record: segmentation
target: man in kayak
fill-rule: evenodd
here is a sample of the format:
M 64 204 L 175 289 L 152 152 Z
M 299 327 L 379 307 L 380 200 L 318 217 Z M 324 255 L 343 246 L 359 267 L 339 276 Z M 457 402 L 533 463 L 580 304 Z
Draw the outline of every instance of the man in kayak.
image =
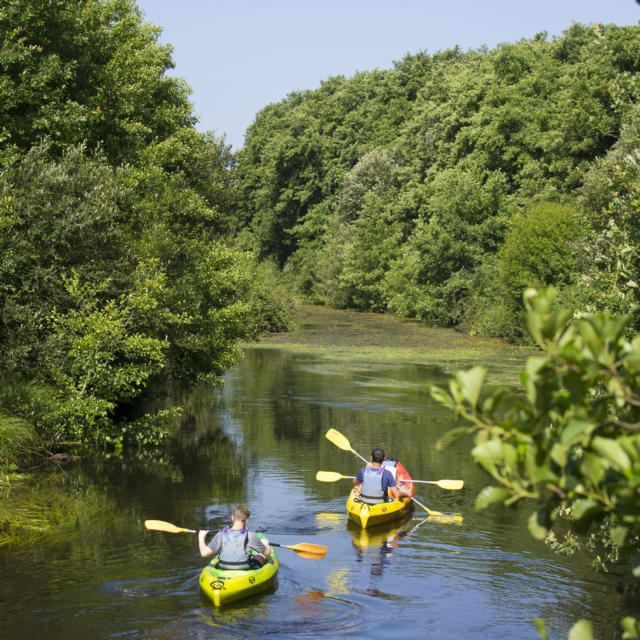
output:
M 388 498 L 395 499 L 399 497 L 400 493 L 396 485 L 396 481 L 391 471 L 382 466 L 385 456 L 383 449 L 376 448 L 372 451 L 370 463 L 366 467 L 362 467 L 353 481 L 354 486 L 359 488 L 359 500 L 368 504 L 375 504 L 387 501 Z
M 255 533 L 248 530 L 246 525 L 250 515 L 250 511 L 246 505 L 239 505 L 233 508 L 232 517 L 232 525 L 215 534 L 209 544 L 205 544 L 205 537 L 209 531 L 201 529 L 198 533 L 199 549 L 202 557 L 206 558 L 215 555 L 219 555 L 218 566 L 222 569 L 249 569 L 258 567 L 263 565 L 271 553 L 271 549 L 266 538 L 260 539 Z

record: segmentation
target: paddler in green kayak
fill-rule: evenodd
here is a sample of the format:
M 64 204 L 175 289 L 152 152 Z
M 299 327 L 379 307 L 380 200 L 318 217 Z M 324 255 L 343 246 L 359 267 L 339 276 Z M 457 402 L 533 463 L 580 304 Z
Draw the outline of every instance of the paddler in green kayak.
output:
M 250 511 L 246 505 L 239 505 L 234 507 L 232 514 L 232 525 L 215 534 L 211 541 L 206 545 L 205 540 L 208 530 L 199 530 L 198 535 L 199 548 L 202 558 L 218 555 L 218 568 L 223 569 L 230 569 L 237 570 L 254 569 L 263 565 L 271 553 L 271 549 L 266 538 L 259 538 L 257 534 L 248 530 L 246 525 L 250 515 Z

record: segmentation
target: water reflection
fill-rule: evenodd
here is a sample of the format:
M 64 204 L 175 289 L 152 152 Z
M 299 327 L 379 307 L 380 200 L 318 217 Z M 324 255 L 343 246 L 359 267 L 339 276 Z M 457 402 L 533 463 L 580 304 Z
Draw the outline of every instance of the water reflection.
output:
M 49 640 L 125 637 L 156 639 L 317 638 L 344 638 L 378 634 L 388 624 L 397 638 L 537 638 L 533 618 L 544 615 L 553 637 L 563 637 L 579 616 L 595 620 L 597 637 L 603 637 L 631 607 L 616 594 L 614 577 L 594 574 L 585 558 L 557 556 L 527 534 L 527 512 L 499 508 L 476 514 L 473 501 L 488 477 L 470 461 L 468 442 L 457 443 L 443 453 L 435 452 L 435 441 L 453 426 L 453 416 L 430 399 L 423 386 L 427 381 L 443 384 L 443 373 L 432 367 L 351 364 L 264 350 L 252 350 L 227 378 L 225 388 L 198 388 L 188 395 L 178 391 L 169 399 L 186 407 L 175 443 L 154 458 L 121 458 L 89 462 L 70 471 L 79 487 L 95 483 L 109 499 L 109 510 L 73 536 L 42 543 L 27 551 L 0 550 L 0 636 L 4 640 L 45 637 Z M 203 565 L 195 536 L 146 531 L 143 526 L 145 518 L 165 520 L 184 527 L 218 529 L 228 523 L 230 508 L 239 501 L 250 504 L 252 527 L 265 532 L 273 541 L 285 544 L 308 542 L 328 546 L 328 556 L 317 562 L 283 549 L 277 588 L 219 612 L 199 600 L 197 579 Z M 329 428 L 338 428 L 360 453 L 386 443 L 417 479 L 464 478 L 465 490 L 448 492 L 432 486 L 420 487 L 420 501 L 436 511 L 465 514 L 461 527 L 426 517 L 417 507 L 411 519 L 364 531 L 347 523 L 345 505 L 350 482 L 316 483 L 315 473 L 323 468 L 354 476 L 360 464 L 351 453 L 339 450 L 323 436 Z
M 354 523 L 348 520 L 347 527 L 351 534 L 353 546 L 356 552 L 356 559 L 358 563 L 369 563 L 371 580 L 366 591 L 368 595 L 375 597 L 380 595 L 379 585 L 382 581 L 384 571 L 391 566 L 394 554 L 402 540 L 410 535 L 422 525 L 425 519 L 410 515 L 395 523 L 389 523 L 370 528 L 360 528 Z

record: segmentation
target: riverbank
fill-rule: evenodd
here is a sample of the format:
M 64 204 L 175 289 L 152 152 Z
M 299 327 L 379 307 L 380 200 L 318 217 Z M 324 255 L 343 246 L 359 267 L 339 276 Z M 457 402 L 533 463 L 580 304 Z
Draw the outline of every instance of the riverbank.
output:
M 486 366 L 489 371 L 488 377 L 492 382 L 513 385 L 517 384 L 527 356 L 534 352 L 530 347 L 518 347 L 494 338 L 473 336 L 450 329 L 428 327 L 415 320 L 395 317 L 391 315 L 338 310 L 323 306 L 301 305 L 296 311 L 297 330 L 285 333 L 273 333 L 245 346 L 264 349 L 278 349 L 307 354 L 335 363 L 349 363 L 349 367 L 376 365 L 397 365 L 410 364 L 436 366 L 448 373 L 478 365 Z

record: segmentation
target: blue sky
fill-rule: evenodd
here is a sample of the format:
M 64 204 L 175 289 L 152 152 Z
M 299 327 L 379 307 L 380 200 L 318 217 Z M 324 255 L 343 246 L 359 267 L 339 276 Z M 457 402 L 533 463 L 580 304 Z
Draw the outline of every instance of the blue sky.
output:
M 253 121 L 257 112 L 269 103 L 280 101 L 293 91 L 317 88 L 323 80 L 336 75 L 352 76 L 355 72 L 389 68 L 406 54 L 421 51 L 431 53 L 458 45 L 465 50 L 528 38 L 544 30 L 551 36 L 559 35 L 575 22 L 626 25 L 637 24 L 640 19 L 640 5 L 634 0 L 438 0 L 181 0 L 137 0 L 146 20 L 164 28 L 161 41 L 174 47 L 175 74 L 185 79 L 192 89 L 192 99 L 200 130 L 215 130 L 217 134 L 224 134 L 235 150 L 243 145 L 245 130 Z

